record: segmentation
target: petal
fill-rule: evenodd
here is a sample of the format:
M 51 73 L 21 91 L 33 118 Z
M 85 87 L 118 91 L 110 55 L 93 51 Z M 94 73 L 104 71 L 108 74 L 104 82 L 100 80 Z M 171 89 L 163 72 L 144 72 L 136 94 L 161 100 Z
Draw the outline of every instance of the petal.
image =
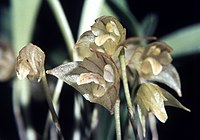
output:
M 180 108 L 189 112 L 190 112 L 190 109 L 187 108 L 181 104 L 178 100 L 165 90 L 163 89 L 162 88 L 162 92 L 164 96 L 167 100 L 166 102 L 165 100 L 165 105 L 171 106 L 175 107 Z
M 148 113 L 145 108 L 146 107 L 144 107 L 140 104 L 141 105 L 137 105 L 137 109 L 140 121 L 142 128 L 144 138 L 146 134 L 146 118 L 144 117 L 146 117 Z
M 115 23 L 116 22 L 111 21 L 107 23 L 106 26 L 107 31 L 111 33 L 113 32 L 116 34 L 114 35 L 120 36 L 119 30 L 118 29 Z
M 137 95 L 137 100 L 139 99 L 140 102 L 138 102 L 139 105 L 143 104 L 147 111 L 153 112 L 156 117 L 162 122 L 164 123 L 167 119 L 167 114 L 164 107 L 164 101 L 167 99 L 162 95 L 162 91 L 159 86 L 156 85 L 151 83 L 143 83 L 138 90 Z
M 95 44 L 98 46 L 100 46 L 104 44 L 107 40 L 112 39 L 110 40 L 115 41 L 114 35 L 113 37 L 111 34 L 104 34 L 106 35 L 102 35 L 95 37 Z M 112 47 L 114 46 L 110 46 L 108 47 Z
M 82 61 L 76 62 L 72 62 L 65 64 L 59 66 L 51 70 L 48 70 L 47 73 L 53 75 L 62 80 L 73 87 L 81 93 L 85 98 L 85 99 L 91 101 L 89 102 L 97 103 L 103 106 L 107 109 L 112 113 L 113 113 L 113 108 L 116 101 L 119 95 L 119 89 L 120 79 L 118 70 L 115 64 L 110 57 L 103 53 L 98 52 L 94 52 L 94 55 L 88 58 L 86 58 Z M 112 72 L 113 69 L 113 75 L 115 78 L 114 82 L 109 83 L 103 78 L 104 72 L 104 68 L 109 69 L 107 70 Z M 111 65 L 112 69 L 111 71 L 110 67 Z M 107 80 L 109 79 L 110 80 L 108 77 Z
M 78 40 L 75 45 L 75 50 L 76 48 L 79 56 L 80 57 L 84 57 L 82 58 L 87 57 L 93 56 L 92 55 L 92 53 L 90 49 L 92 48 L 96 48 L 96 46 L 94 42 L 95 38 L 94 33 L 93 35 L 92 31 L 87 31 L 83 33 Z
M 147 57 L 149 58 L 146 58 L 143 62 L 141 66 L 141 72 L 145 74 L 146 75 L 150 74 L 150 75 L 154 74 L 152 75 L 158 75 L 162 70 L 162 66 L 158 61 L 151 57 Z
M 161 53 L 158 59 L 161 64 L 164 65 L 168 65 L 172 62 L 172 58 L 170 54 L 171 53 L 169 53 L 166 51 L 165 51 Z
M 149 80 L 151 81 L 155 81 L 166 84 L 166 85 L 175 90 L 180 97 L 182 96 L 181 89 L 181 87 L 179 75 L 176 69 L 173 65 L 171 65 L 171 64 L 163 68 L 162 72 L 160 74 L 156 75 L 152 75 Z
M 22 65 L 18 67 L 21 67 L 16 70 L 17 77 L 21 80 L 25 79 L 30 72 L 30 69 L 26 67 L 25 67 Z
M 77 79 L 77 84 L 80 85 L 87 84 L 93 82 L 99 85 L 100 85 L 105 88 L 106 83 L 103 77 L 98 74 L 92 73 L 81 73 L 79 77 Z
M 110 64 L 106 64 L 108 65 L 105 65 L 104 70 L 104 74 L 103 75 L 104 79 L 108 82 L 114 82 L 115 77 L 114 76 L 114 72 L 112 66 Z
M 96 20 L 96 22 L 91 26 L 91 30 L 94 35 L 97 36 L 103 35 L 107 33 L 105 25 L 102 21 Z

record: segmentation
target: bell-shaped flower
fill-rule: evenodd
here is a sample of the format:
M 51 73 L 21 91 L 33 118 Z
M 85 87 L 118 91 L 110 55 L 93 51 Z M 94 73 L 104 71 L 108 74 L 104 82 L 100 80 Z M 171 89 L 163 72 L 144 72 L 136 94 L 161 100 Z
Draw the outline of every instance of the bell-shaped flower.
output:
M 87 57 L 82 61 L 77 61 L 64 64 L 52 69 L 53 70 L 48 70 L 47 73 L 53 75 L 62 80 L 73 87 L 81 93 L 85 98 L 87 100 L 94 103 L 97 103 L 103 106 L 107 109 L 112 113 L 113 113 L 113 108 L 117 99 L 119 95 L 120 79 L 119 72 L 117 67 L 111 58 L 111 57 L 103 53 L 99 52 L 94 52 L 92 56 L 91 57 Z
M 159 120 L 163 123 L 165 123 L 168 117 L 165 108 L 165 106 L 171 106 L 183 109 L 187 111 L 191 111 L 190 110 L 182 105 L 178 100 L 165 90 L 161 88 L 157 85 L 152 83 L 143 83 L 139 88 L 136 95 L 134 102 L 136 105 L 140 120 L 143 129 L 143 133 L 145 136 L 145 127 L 146 129 L 145 122 L 145 118 L 149 112 L 152 112 L 157 118 Z
M 129 43 L 125 49 L 126 63 L 132 72 L 133 74 L 136 70 L 140 77 L 140 80 L 145 80 L 150 81 L 163 83 L 165 84 L 176 91 L 179 96 L 182 96 L 181 89 L 181 87 L 179 75 L 176 69 L 173 65 L 170 64 L 172 60 L 170 53 L 173 49 L 166 44 L 167 43 L 159 42 L 155 42 L 146 46 L 142 46 L 131 44 Z M 130 75 L 129 80 L 133 79 L 133 75 Z M 139 38 L 139 41 L 146 39 L 147 38 Z M 138 40 L 138 38 L 132 38 L 132 40 Z
M 44 75 L 45 73 L 44 67 L 45 55 L 43 51 L 38 47 L 37 46 L 30 43 L 31 44 L 29 44 L 21 49 L 18 56 L 17 55 L 16 67 L 16 71 L 17 75 L 20 80 L 25 78 L 28 77 L 30 79 L 34 79 L 35 77 L 38 81 L 39 82 Z
M 127 46 L 126 52 L 127 64 L 130 67 L 137 70 L 140 76 L 146 79 L 148 79 L 152 76 L 159 75 L 163 69 L 163 67 L 168 65 L 171 63 L 172 59 L 170 54 L 172 50 L 173 49 L 166 44 L 162 42 L 155 42 L 145 46 L 139 46 L 131 44 Z
M 85 57 L 91 56 L 91 52 L 88 50 L 95 50 L 106 53 L 107 54 L 114 58 L 117 58 L 119 54 L 121 49 L 125 42 L 126 32 L 126 31 L 121 24 L 116 18 L 109 16 L 103 16 L 95 20 L 95 23 L 91 26 L 91 30 L 86 32 L 82 34 L 76 43 L 75 47 L 78 51 L 78 54 L 82 57 L 84 58 Z

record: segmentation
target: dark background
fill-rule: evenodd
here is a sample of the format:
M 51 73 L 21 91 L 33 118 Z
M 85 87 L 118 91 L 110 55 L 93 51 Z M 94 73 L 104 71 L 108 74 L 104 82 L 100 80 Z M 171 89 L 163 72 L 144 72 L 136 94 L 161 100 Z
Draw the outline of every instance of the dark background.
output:
M 192 112 L 190 113 L 175 108 L 167 107 L 168 119 L 165 124 L 158 122 L 159 139 L 164 140 L 187 139 L 194 140 L 198 140 L 199 136 L 200 116 L 199 99 L 200 67 L 200 57 L 199 53 L 194 55 L 189 55 L 175 58 L 173 62 L 179 73 L 181 78 L 183 96 L 181 99 L 175 95 L 181 103 L 183 103 L 186 107 L 190 108 Z M 153 0 L 150 1 L 146 0 L 129 0 L 129 6 L 131 10 L 140 22 L 148 13 L 154 13 L 158 15 L 159 19 L 158 26 L 154 35 L 159 38 L 174 31 L 193 24 L 200 22 L 199 0 L 182 1 L 168 0 L 169 1 Z M 66 51 L 63 46 L 65 46 L 61 33 L 46 1 L 43 1 L 43 3 L 39 13 L 34 34 L 33 43 L 38 44 L 38 46 L 43 46 L 44 51 L 56 50 L 54 46 L 60 46 L 61 51 Z M 12 111 L 12 96 L 11 81 L 0 83 L 0 139 L 5 140 L 17 140 L 18 138 L 15 124 Z M 73 116 L 72 112 L 73 108 L 73 94 L 66 94 L 66 91 L 70 88 L 65 84 L 61 97 L 60 119 L 62 120 L 63 133 L 69 138 L 73 127 Z M 78 26 L 83 0 L 74 0 L 72 1 L 66 0 L 61 1 L 75 37 L 78 29 Z M 38 122 L 35 125 L 40 133 L 43 129 L 40 124 L 44 124 L 45 114 L 47 111 L 47 105 L 42 102 L 36 104 L 31 108 L 33 116 L 33 121 Z M 47 67 L 53 67 L 56 65 L 52 59 L 47 56 Z M 10 2 L 5 0 L 0 2 L 0 6 L 10 7 Z M 62 58 L 66 60 L 67 56 L 60 56 Z

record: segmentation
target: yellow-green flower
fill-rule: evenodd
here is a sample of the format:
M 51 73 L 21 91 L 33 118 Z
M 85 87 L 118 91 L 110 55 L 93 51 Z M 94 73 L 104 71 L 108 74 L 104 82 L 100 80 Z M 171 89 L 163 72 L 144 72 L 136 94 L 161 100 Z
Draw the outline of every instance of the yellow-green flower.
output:
M 140 120 L 143 130 L 144 136 L 145 134 L 145 118 L 149 112 L 152 112 L 157 118 L 159 120 L 164 123 L 165 123 L 168 117 L 166 112 L 165 107 L 166 105 L 171 106 L 177 107 L 183 109 L 187 111 L 191 111 L 190 110 L 182 105 L 178 100 L 165 90 L 161 88 L 157 85 L 152 83 L 143 83 L 139 88 L 134 102 L 136 105 Z

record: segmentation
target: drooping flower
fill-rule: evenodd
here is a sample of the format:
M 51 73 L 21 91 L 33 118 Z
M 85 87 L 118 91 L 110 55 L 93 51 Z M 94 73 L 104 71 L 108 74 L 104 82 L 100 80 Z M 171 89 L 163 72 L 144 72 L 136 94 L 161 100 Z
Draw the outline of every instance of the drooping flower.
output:
M 44 67 L 45 55 L 43 51 L 38 47 L 37 46 L 30 43 L 31 44 L 29 44 L 21 49 L 17 58 L 16 67 L 16 71 L 17 75 L 20 80 L 25 78 L 28 77 L 30 79 L 36 78 L 38 81 L 39 82 L 44 75 L 45 73 Z
M 115 64 L 111 58 L 111 57 L 103 53 L 99 52 L 94 52 L 94 54 L 90 57 L 84 58 L 84 60 L 82 61 L 77 61 L 64 64 L 57 67 L 51 70 L 48 70 L 47 73 L 55 76 L 62 80 L 73 87 L 81 93 L 85 98 L 87 100 L 91 102 L 97 103 L 103 106 L 107 109 L 112 113 L 113 113 L 113 108 L 116 101 L 119 96 L 119 89 L 120 79 L 119 72 Z
M 170 54 L 172 52 L 172 48 L 170 46 L 163 42 L 154 42 L 145 46 L 137 45 L 132 43 L 132 44 L 129 43 L 125 49 L 126 63 L 132 72 L 136 70 L 139 75 L 140 80 L 150 81 L 163 83 L 165 84 L 176 91 L 179 96 L 182 96 L 181 89 L 181 87 L 179 75 L 175 67 L 171 64 L 172 60 L 172 58 Z M 134 40 L 143 40 L 147 38 L 141 38 L 137 39 L 137 38 Z M 131 75 L 129 79 L 131 79 Z M 153 38 L 148 38 L 151 39 Z
M 143 130 L 143 134 L 145 135 L 145 127 L 146 129 L 145 122 L 145 118 L 149 112 L 151 112 L 163 123 L 165 123 L 168 117 L 165 108 L 165 106 L 171 106 L 183 109 L 187 111 L 191 111 L 190 110 L 182 105 L 178 100 L 165 90 L 161 88 L 157 85 L 152 83 L 143 83 L 139 88 L 136 95 L 134 102 L 136 104 L 138 113 Z

